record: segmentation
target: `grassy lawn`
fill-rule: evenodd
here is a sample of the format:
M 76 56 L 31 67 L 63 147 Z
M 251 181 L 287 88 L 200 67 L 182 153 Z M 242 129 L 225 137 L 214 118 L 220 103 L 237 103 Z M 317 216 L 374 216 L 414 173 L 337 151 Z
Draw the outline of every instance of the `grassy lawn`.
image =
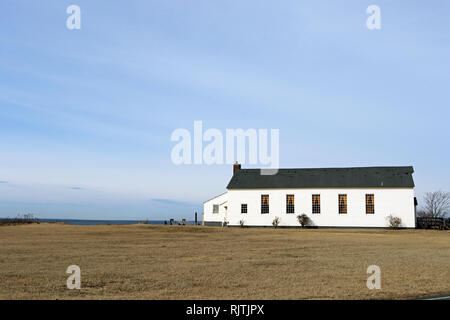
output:
M 0 227 L 0 299 L 70 299 L 74 298 L 113 299 L 386 299 L 410 298 L 427 295 L 450 293 L 450 231 L 412 230 L 314 229 L 306 230 L 296 229 L 216 228 L 185 226 L 118 225 L 112 226 L 76 226 L 57 224 L 37 224 Z M 81 290 L 66 289 L 67 267 L 73 264 L 81 266 Z M 368 265 L 378 265 L 381 269 L 381 290 L 369 290 L 366 286 Z

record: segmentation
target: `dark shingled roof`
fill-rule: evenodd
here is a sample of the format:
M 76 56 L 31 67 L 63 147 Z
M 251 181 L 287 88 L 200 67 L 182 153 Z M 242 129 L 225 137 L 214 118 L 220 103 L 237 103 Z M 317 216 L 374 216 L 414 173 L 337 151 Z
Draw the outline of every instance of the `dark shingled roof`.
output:
M 412 176 L 414 171 L 412 166 L 404 166 L 400 167 L 365 167 L 343 168 L 327 168 L 305 169 L 279 169 L 278 173 L 274 175 L 261 175 L 260 169 L 240 169 L 233 175 L 226 189 L 278 188 L 327 188 L 340 187 L 344 188 L 359 187 L 414 187 L 414 182 Z

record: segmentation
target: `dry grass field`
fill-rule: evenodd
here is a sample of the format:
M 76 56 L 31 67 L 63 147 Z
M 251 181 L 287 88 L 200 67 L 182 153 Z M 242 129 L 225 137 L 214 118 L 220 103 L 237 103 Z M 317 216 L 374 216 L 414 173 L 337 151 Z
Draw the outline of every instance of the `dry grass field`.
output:
M 57 224 L 36 224 L 0 227 L 0 299 L 249 299 L 400 299 L 437 294 L 450 293 L 450 235 L 449 231 L 409 230 L 309 229 L 256 229 L 137 225 L 77 226 Z M 381 267 L 382 290 L 368 290 L 366 286 L 366 268 L 374 264 Z M 73 263 L 81 267 L 81 290 L 67 290 L 66 285 L 66 268 Z

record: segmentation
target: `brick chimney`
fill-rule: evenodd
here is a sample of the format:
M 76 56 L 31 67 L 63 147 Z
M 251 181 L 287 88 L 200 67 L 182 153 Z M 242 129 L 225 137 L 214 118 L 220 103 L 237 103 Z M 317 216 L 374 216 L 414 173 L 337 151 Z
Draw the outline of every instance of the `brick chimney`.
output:
M 241 164 L 239 164 L 236 160 L 236 162 L 233 166 L 233 176 L 236 172 L 237 171 L 241 169 Z

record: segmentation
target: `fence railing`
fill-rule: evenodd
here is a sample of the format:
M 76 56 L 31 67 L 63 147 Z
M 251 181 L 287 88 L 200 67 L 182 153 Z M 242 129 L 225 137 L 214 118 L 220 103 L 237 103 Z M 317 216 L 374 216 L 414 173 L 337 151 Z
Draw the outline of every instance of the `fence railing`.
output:
M 442 218 L 424 217 L 421 217 L 417 218 L 417 228 L 422 229 L 450 229 L 450 218 Z

